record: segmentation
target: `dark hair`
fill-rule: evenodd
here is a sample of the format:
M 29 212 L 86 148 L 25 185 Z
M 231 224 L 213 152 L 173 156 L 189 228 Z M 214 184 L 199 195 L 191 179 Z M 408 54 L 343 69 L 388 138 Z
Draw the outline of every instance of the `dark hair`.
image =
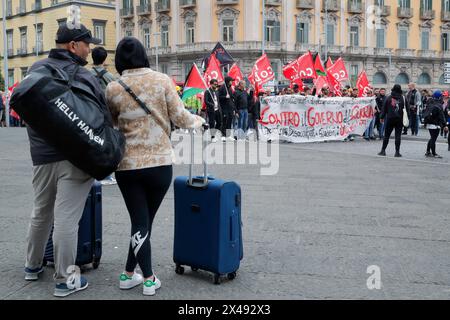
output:
M 211 85 L 218 82 L 218 80 L 216 79 L 211 79 L 210 81 L 210 85 Z
M 97 47 L 92 50 L 92 53 L 91 53 L 94 65 L 99 65 L 103 64 L 107 57 L 107 51 L 102 47 Z
M 118 73 L 119 73 L 121 76 L 124 70 L 143 68 L 149 68 L 150 66 L 147 55 L 146 51 L 142 43 L 137 39 L 133 37 L 124 37 L 119 43 L 116 50 L 115 61 L 115 66 Z

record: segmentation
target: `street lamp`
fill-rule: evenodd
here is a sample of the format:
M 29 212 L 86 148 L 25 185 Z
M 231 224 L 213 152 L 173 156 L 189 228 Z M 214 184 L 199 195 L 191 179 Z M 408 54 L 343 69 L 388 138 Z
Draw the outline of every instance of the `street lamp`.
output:
M 156 55 L 156 71 L 159 72 L 159 55 L 158 57 L 159 52 L 158 39 L 156 39 L 156 37 L 161 35 L 161 33 L 160 32 L 156 32 L 152 34 L 155 36 L 156 52 L 155 51 Z

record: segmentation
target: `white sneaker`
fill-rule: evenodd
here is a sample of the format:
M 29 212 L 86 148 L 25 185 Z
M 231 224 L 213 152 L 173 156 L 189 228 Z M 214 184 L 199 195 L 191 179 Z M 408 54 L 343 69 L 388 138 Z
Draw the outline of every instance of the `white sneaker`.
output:
M 221 138 L 222 142 L 226 142 L 226 137 L 223 137 Z
M 128 290 L 133 288 L 143 283 L 143 276 L 135 272 L 132 277 L 129 277 L 126 273 L 122 273 L 120 276 L 120 289 L 124 290 Z
M 150 280 L 145 281 L 143 287 L 143 294 L 146 295 L 152 296 L 155 295 L 157 289 L 158 289 L 161 287 L 161 283 L 159 279 L 155 276 L 155 280 L 154 282 Z

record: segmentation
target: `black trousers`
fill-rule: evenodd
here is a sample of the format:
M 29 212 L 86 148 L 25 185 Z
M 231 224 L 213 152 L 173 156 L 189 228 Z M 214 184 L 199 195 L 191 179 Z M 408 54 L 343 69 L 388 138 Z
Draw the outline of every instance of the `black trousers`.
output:
M 150 278 L 153 274 L 151 256 L 151 247 L 150 240 L 153 221 L 162 201 L 164 198 L 172 180 L 172 166 L 161 166 L 159 167 L 127 171 L 120 171 L 116 172 L 116 178 L 117 182 L 126 204 L 131 221 L 131 239 L 126 266 L 126 272 L 134 272 L 138 263 L 142 271 L 144 278 Z
M 418 115 L 416 113 L 412 113 L 410 116 L 410 126 L 412 135 L 417 135 L 418 133 Z
M 431 153 L 430 152 L 434 155 L 436 155 L 436 142 L 437 140 L 441 129 L 437 128 L 439 129 L 429 129 L 430 136 L 430 140 L 428 142 L 427 149 L 427 153 Z
M 215 111 L 211 112 L 208 112 L 208 118 L 209 128 L 211 129 L 211 133 L 213 139 L 214 138 L 216 134 L 217 130 L 222 130 L 222 119 L 221 112 L 219 111 Z
M 222 114 L 222 135 L 223 137 L 227 137 L 227 130 L 231 130 L 232 129 L 233 121 L 234 117 L 232 112 L 226 111 L 225 110 Z M 231 136 L 231 133 L 230 134 Z
M 384 138 L 382 150 L 386 150 L 387 147 L 389 143 L 389 140 L 393 130 L 395 129 L 395 144 L 396 152 L 400 152 L 401 138 L 403 126 L 402 119 L 398 118 L 400 119 L 390 119 L 388 120 L 386 125 Z

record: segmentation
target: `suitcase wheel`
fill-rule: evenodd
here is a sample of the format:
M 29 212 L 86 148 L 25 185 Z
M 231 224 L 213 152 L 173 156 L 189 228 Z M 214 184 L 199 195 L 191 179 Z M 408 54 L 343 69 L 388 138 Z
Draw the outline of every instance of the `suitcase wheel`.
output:
M 229 280 L 234 280 L 236 277 L 236 272 L 231 272 L 233 273 L 229 273 L 228 272 L 227 277 Z
M 184 267 L 183 267 L 180 265 L 176 265 L 176 267 L 175 272 L 180 275 L 184 274 Z
M 218 274 L 214 274 L 214 284 L 216 285 L 220 285 L 220 275 Z
M 191 270 L 194 272 L 196 272 L 200 269 L 193 267 L 191 267 Z

